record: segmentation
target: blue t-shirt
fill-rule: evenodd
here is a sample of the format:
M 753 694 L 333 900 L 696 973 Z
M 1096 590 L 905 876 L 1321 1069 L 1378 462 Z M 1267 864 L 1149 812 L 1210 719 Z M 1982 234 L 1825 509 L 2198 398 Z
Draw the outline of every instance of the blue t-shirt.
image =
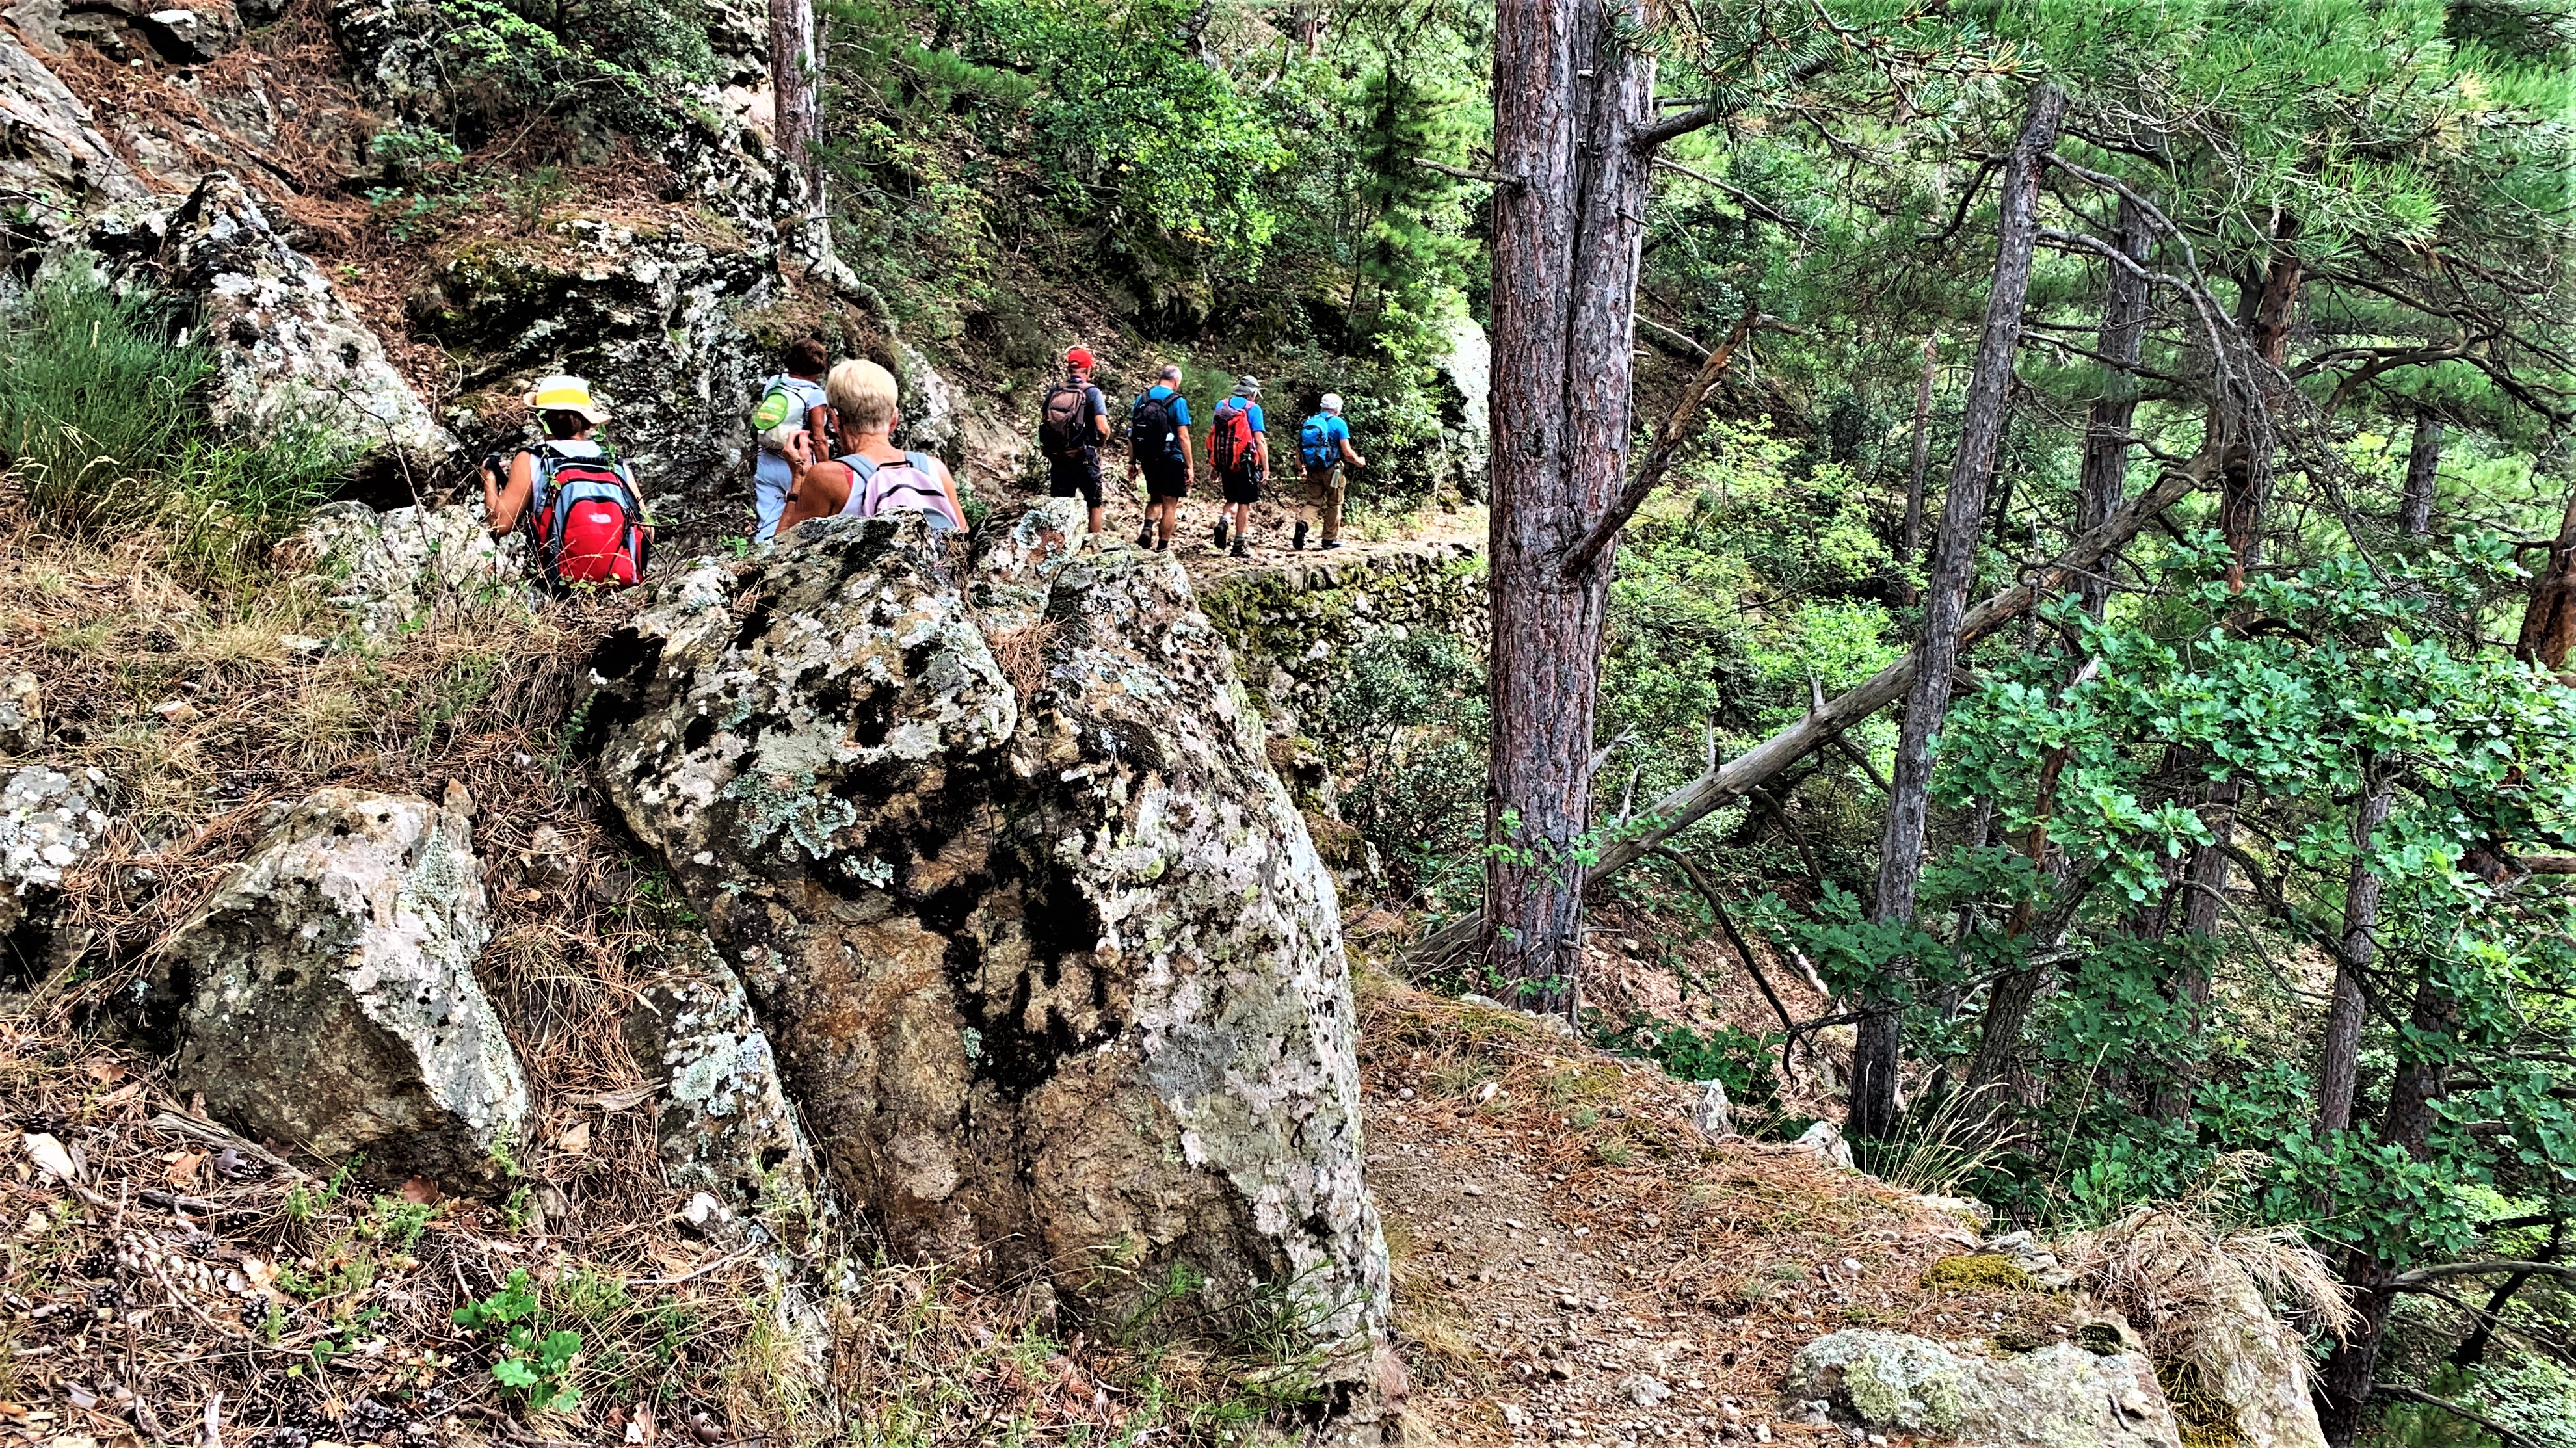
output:
M 1192 421 L 1185 398 L 1170 387 L 1158 384 L 1147 392 L 1144 396 L 1158 400 L 1168 399 L 1171 422 L 1176 429 L 1190 425 Z M 1185 460 L 1186 454 L 1176 434 L 1168 442 L 1167 455 L 1170 460 L 1177 462 Z
M 1341 462 L 1340 443 L 1351 436 L 1346 422 L 1339 414 L 1321 413 L 1308 418 L 1301 430 L 1301 449 L 1304 461 L 1311 466 L 1329 466 Z

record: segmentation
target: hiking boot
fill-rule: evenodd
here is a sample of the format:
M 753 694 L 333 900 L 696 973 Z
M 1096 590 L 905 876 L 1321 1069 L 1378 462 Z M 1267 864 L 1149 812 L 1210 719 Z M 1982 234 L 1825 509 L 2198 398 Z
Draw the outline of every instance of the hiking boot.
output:
M 1157 537 L 1152 544 L 1154 551 L 1168 551 L 1170 543 L 1168 538 Z
M 1318 546 L 1322 550 L 1338 549 L 1344 546 L 1338 539 L 1327 539 Z
M 1227 547 L 1229 532 L 1229 526 L 1227 520 L 1221 519 L 1216 523 L 1214 530 L 1214 545 L 1221 550 Z
M 1137 540 L 1137 547 L 1142 548 L 1151 548 L 1154 543 L 1154 525 L 1149 519 L 1141 528 Z
M 1292 551 L 1301 551 L 1305 549 L 1309 532 L 1309 524 L 1303 521 L 1295 523 L 1292 540 Z
M 1230 553 L 1231 557 L 1239 559 L 1247 558 L 1251 555 L 1248 546 L 1248 540 L 1238 537 L 1233 544 Z

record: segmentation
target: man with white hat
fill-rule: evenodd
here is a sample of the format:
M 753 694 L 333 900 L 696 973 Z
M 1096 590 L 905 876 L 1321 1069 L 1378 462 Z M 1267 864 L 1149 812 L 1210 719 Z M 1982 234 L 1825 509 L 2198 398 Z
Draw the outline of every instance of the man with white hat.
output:
M 1322 411 L 1304 421 L 1300 431 L 1300 451 L 1305 470 L 1305 494 L 1292 539 L 1292 549 L 1303 550 L 1310 532 L 1310 514 L 1321 529 L 1321 549 L 1340 548 L 1339 533 L 1345 489 L 1342 467 L 1363 468 L 1366 460 L 1353 449 L 1348 426 L 1342 416 L 1343 400 L 1338 394 L 1328 393 L 1321 398 Z

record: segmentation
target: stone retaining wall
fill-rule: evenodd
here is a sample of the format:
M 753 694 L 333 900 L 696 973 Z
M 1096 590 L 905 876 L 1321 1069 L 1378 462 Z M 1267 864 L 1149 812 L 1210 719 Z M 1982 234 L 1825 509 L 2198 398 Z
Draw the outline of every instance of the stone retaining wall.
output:
M 1286 711 L 1310 723 L 1319 716 L 1347 656 L 1371 640 L 1428 630 L 1462 636 L 1481 653 L 1487 630 L 1485 566 L 1478 548 L 1458 541 L 1355 546 L 1276 565 L 1241 569 L 1199 582 L 1199 605 L 1239 656 L 1241 675 L 1267 709 Z

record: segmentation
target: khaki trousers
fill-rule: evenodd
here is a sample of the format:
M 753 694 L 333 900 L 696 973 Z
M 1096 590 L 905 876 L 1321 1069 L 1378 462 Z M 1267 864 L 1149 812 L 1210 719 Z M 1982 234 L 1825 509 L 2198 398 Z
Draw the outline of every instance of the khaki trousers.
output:
M 1320 531 L 1322 541 L 1338 541 L 1346 486 L 1341 467 L 1337 464 L 1323 467 L 1308 465 L 1305 470 L 1305 495 L 1300 517 L 1316 524 Z

